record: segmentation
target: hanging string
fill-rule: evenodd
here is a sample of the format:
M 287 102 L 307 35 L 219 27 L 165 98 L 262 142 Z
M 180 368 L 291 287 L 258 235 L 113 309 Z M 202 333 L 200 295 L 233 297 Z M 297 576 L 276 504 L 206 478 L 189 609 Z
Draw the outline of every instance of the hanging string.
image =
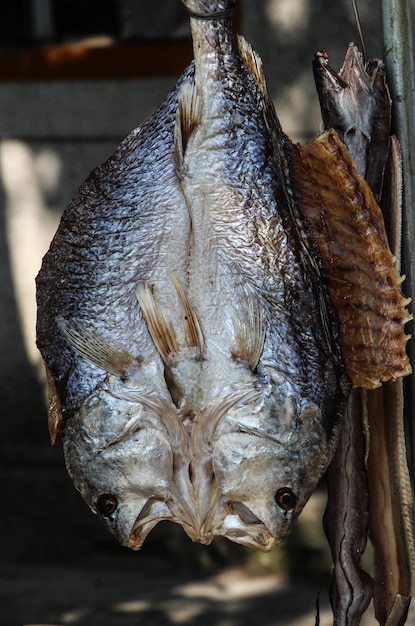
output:
M 189 16 L 194 19 L 201 20 L 222 20 L 230 18 L 234 15 L 235 10 L 235 6 L 226 9 L 209 13 L 200 13 L 194 12 L 189 9 L 187 9 Z
M 358 33 L 360 39 L 360 43 L 362 48 L 363 60 L 364 63 L 366 63 L 367 57 L 366 50 L 363 33 L 361 26 L 361 23 L 358 11 L 357 2 L 356 0 L 352 0 L 352 3 L 355 20 Z

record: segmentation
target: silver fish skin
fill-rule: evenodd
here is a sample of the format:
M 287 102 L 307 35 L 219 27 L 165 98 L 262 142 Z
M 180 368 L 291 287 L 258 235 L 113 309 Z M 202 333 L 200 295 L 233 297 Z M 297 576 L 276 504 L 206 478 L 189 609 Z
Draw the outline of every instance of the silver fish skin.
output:
M 288 139 L 282 132 L 267 95 L 259 59 L 244 42 L 235 50 L 229 16 L 209 19 L 191 18 L 195 61 L 157 112 L 123 142 L 113 157 L 91 174 L 67 209 L 38 275 L 38 345 L 62 403 L 64 456 L 71 477 L 91 509 L 99 513 L 111 532 L 125 545 L 138 550 L 150 530 L 161 518 L 180 523 L 193 540 L 208 544 L 217 535 L 266 551 L 285 538 L 333 456 L 349 386 L 341 358 L 336 321 L 325 288 L 313 242 L 301 220 L 290 189 Z M 232 1 L 185 0 L 189 12 L 204 14 L 232 9 Z

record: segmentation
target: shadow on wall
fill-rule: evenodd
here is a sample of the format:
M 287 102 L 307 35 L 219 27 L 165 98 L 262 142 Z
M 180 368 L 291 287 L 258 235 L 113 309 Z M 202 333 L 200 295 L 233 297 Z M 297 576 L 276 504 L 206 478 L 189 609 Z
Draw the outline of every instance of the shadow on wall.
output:
M 1 335 L 0 366 L 0 387 L 1 407 L 0 436 L 0 462 L 4 468 L 22 455 L 34 453 L 30 441 L 38 442 L 40 438 L 36 427 L 33 422 L 33 417 L 42 413 L 44 409 L 41 387 L 33 367 L 27 356 L 14 275 L 14 269 L 10 246 L 7 198 L 3 184 L 0 188 L 0 270 L 1 274 L 0 285 L 0 331 Z M 22 430 L 22 423 L 27 423 L 27 432 Z
M 22 554 L 27 554 L 41 542 L 45 548 L 46 541 L 40 540 L 37 517 L 47 510 L 47 498 L 43 496 L 43 490 L 51 489 L 45 477 L 46 468 L 50 468 L 50 474 L 54 471 L 55 457 L 49 449 L 45 415 L 44 391 L 39 373 L 40 362 L 34 343 L 34 277 L 38 269 L 42 237 L 45 233 L 48 216 L 47 212 L 43 213 L 43 199 L 39 191 L 34 171 L 31 151 L 24 143 L 17 140 L 2 141 L 0 148 L 1 185 L 0 198 L 0 266 L 1 270 L 0 291 L 0 331 L 1 335 L 0 372 L 1 419 L 0 424 L 0 467 L 2 487 L 7 504 L 0 521 L 0 548 L 3 558 L 13 558 Z
M 79 554 L 98 538 L 105 532 L 89 512 L 74 489 L 65 471 L 60 442 L 53 448 L 49 445 L 43 365 L 35 343 L 36 304 L 35 299 L 35 277 L 57 226 L 63 208 L 62 199 L 67 193 L 66 203 L 72 194 L 64 178 L 82 153 L 82 149 L 73 145 L 56 146 L 14 139 L 4 139 L 0 144 L 1 221 L 0 226 L 1 279 L 0 284 L 0 331 L 1 335 L 0 386 L 2 403 L 0 429 L 0 469 L 3 493 L 8 503 L 0 519 L 0 552 L 5 560 L 22 560 L 55 559 L 70 554 L 75 543 L 79 548 Z M 102 159 L 102 146 L 93 151 L 90 168 Z M 81 163 L 88 168 L 88 159 L 83 158 Z M 79 175 L 79 183 L 89 169 Z

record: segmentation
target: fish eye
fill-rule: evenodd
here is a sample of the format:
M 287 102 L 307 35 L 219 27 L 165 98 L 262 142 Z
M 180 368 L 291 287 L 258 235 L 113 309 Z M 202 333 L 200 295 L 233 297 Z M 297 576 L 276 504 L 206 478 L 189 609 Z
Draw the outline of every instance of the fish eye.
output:
M 102 494 L 98 499 L 96 503 L 96 507 L 100 514 L 104 517 L 108 517 L 112 515 L 115 511 L 118 505 L 118 500 L 114 495 L 110 494 Z
M 276 503 L 279 507 L 285 511 L 288 511 L 294 509 L 297 503 L 298 499 L 297 495 L 288 487 L 285 487 L 278 490 L 275 495 L 275 499 Z

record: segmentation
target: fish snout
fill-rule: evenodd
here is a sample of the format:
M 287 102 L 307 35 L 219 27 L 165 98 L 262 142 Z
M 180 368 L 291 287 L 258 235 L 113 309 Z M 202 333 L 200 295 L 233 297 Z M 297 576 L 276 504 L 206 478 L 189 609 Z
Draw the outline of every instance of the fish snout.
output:
M 270 551 L 273 547 L 279 543 L 263 522 L 247 507 L 239 502 L 229 504 L 231 510 L 223 521 L 218 533 L 219 534 L 236 543 L 262 551 Z
M 139 550 L 151 530 L 162 520 L 167 520 L 172 518 L 172 513 L 164 501 L 158 500 L 149 500 L 140 512 L 126 541 L 123 542 L 123 545 L 133 550 Z

